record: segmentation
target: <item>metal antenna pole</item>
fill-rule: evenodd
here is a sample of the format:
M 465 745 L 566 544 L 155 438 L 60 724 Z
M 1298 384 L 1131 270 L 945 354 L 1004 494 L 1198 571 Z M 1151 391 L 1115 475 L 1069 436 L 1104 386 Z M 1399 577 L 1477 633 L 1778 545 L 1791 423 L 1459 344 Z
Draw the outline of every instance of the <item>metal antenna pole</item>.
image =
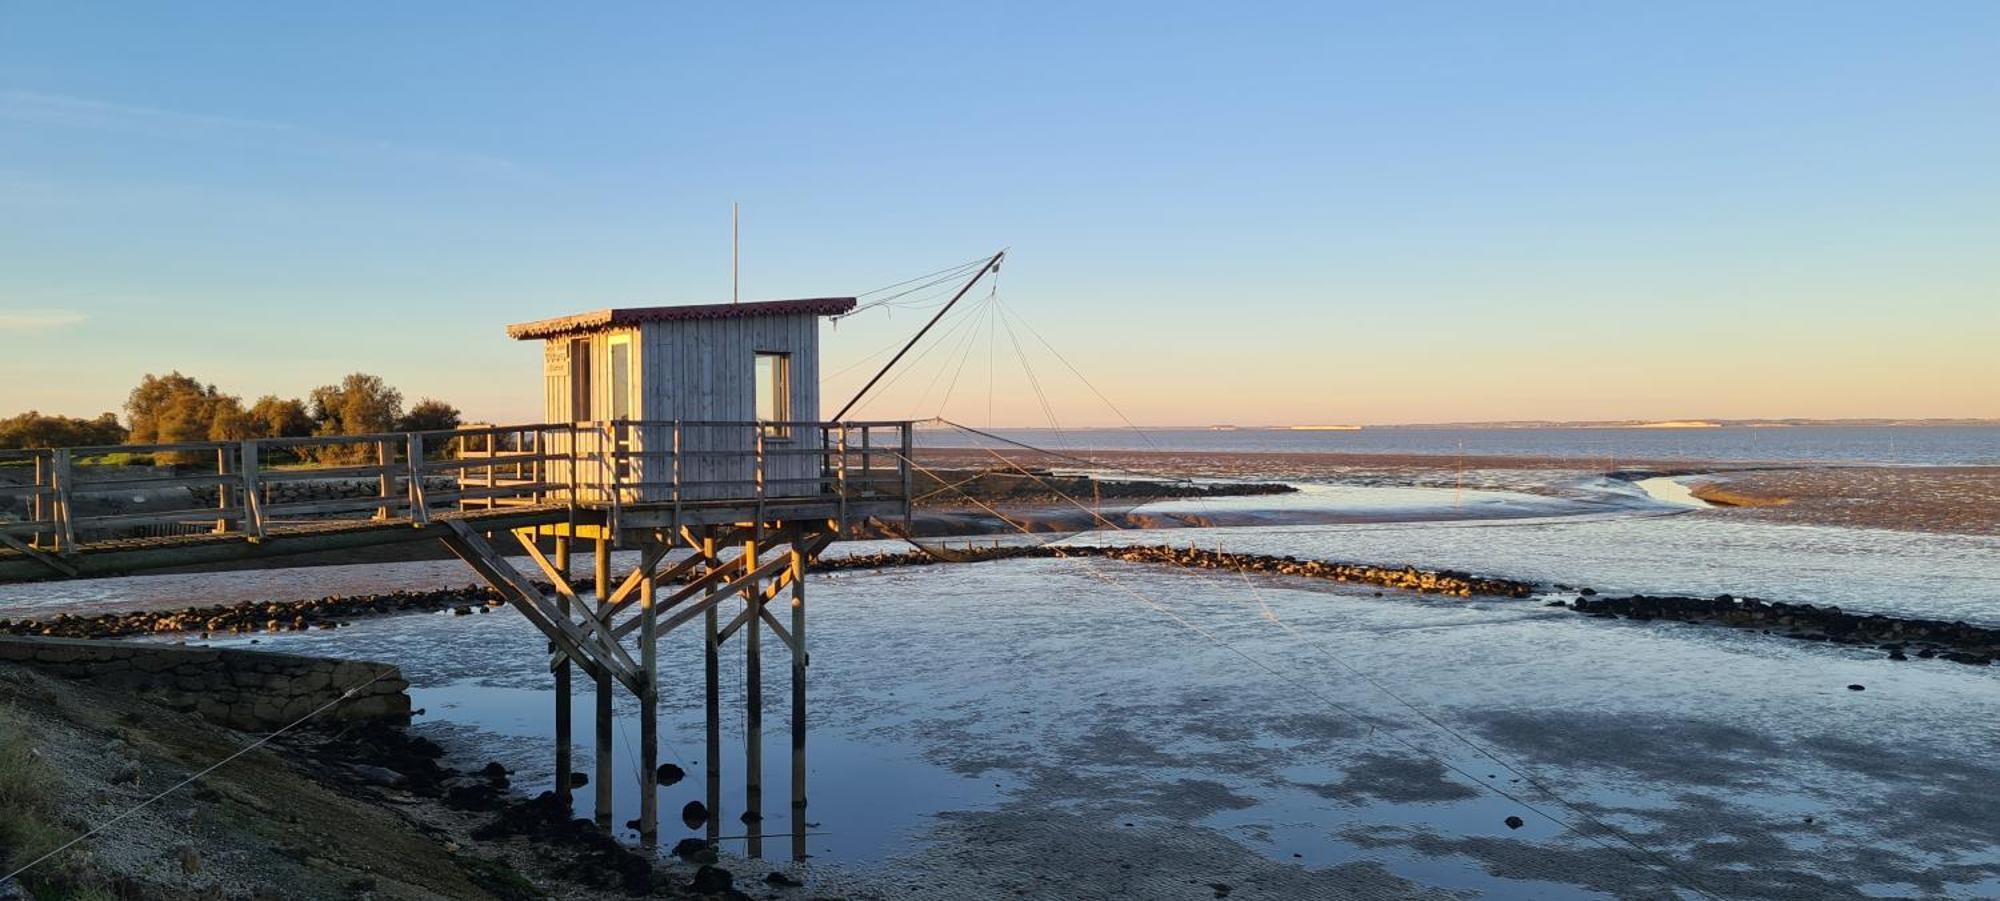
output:
M 740 204 L 732 201 L 732 304 L 740 303 Z
M 894 357 L 864 385 L 856 395 L 830 420 L 837 423 L 917 344 L 932 327 L 936 325 L 975 284 L 987 273 L 995 270 L 1007 251 L 1003 250 L 997 253 L 977 272 L 959 290 L 944 307 L 940 309 Z

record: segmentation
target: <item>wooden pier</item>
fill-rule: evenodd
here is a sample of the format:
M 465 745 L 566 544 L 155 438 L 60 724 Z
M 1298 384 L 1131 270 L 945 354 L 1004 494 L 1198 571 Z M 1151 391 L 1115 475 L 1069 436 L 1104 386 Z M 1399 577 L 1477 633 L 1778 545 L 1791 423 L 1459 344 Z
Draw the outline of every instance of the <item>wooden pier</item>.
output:
M 440 541 L 548 637 L 556 693 L 556 790 L 567 798 L 573 767 L 570 729 L 574 671 L 595 687 L 594 779 L 597 823 L 612 827 L 613 694 L 620 685 L 638 698 L 641 710 L 641 839 L 657 842 L 659 639 L 676 628 L 699 625 L 704 635 L 708 838 L 722 837 L 720 682 L 722 649 L 733 640 L 743 648 L 747 692 L 744 821 L 752 854 L 762 854 L 762 656 L 766 633 L 791 656 L 792 852 L 803 856 L 806 761 L 806 564 L 815 554 L 865 520 L 907 520 L 910 510 L 912 427 L 910 422 L 620 421 L 473 427 L 446 431 L 0 452 L 0 474 L 23 476 L 0 484 L 26 517 L 0 520 L 0 582 L 91 577 L 416 541 Z M 614 584 L 609 555 L 614 548 L 638 551 L 639 565 Z M 149 467 L 99 465 L 109 454 L 142 455 L 171 464 Z M 587 578 L 573 572 L 571 556 L 589 549 L 596 564 Z

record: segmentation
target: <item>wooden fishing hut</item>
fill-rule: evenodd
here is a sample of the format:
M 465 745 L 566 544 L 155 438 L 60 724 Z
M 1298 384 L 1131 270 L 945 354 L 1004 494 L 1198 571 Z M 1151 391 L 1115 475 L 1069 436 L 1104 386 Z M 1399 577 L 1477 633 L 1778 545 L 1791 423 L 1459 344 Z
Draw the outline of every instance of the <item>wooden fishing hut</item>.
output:
M 804 855 L 806 672 L 805 566 L 813 556 L 860 519 L 908 517 L 910 423 L 832 423 L 819 421 L 819 319 L 853 310 L 853 297 L 758 302 L 607 309 L 509 326 L 510 338 L 542 341 L 545 420 L 575 424 L 572 429 L 545 436 L 539 453 L 549 461 L 542 478 L 574 485 L 572 495 L 602 514 L 594 523 L 548 523 L 520 541 L 556 588 L 563 615 L 580 612 L 586 631 L 612 640 L 555 656 L 558 787 L 569 783 L 570 662 L 580 665 L 596 686 L 597 817 L 608 827 L 613 683 L 623 680 L 641 698 L 642 839 L 656 841 L 657 643 L 660 634 L 699 619 L 703 631 L 709 836 L 719 837 L 721 804 L 719 667 L 724 644 L 736 638 L 744 649 L 746 700 L 745 815 L 751 854 L 759 853 L 762 812 L 762 651 L 766 631 L 791 655 L 792 820 L 795 855 Z M 571 549 L 578 540 L 592 544 L 595 569 L 589 597 L 569 583 Z M 495 558 L 469 542 L 458 552 L 499 586 L 508 580 Z M 638 549 L 640 565 L 618 585 L 610 578 L 609 549 Z M 626 660 L 617 640 L 638 630 L 639 656 Z M 725 622 L 720 601 L 741 596 L 743 608 Z M 554 538 L 553 561 L 534 549 L 539 537 Z M 665 598 L 656 587 L 665 579 L 685 582 Z M 772 612 L 782 594 L 790 617 Z

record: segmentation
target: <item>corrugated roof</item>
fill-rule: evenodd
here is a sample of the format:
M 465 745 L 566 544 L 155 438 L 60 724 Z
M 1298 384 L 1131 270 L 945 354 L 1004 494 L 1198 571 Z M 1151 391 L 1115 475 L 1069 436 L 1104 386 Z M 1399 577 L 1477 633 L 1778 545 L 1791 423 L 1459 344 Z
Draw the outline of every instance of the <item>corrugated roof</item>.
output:
M 853 310 L 857 299 L 850 297 L 819 298 L 712 304 L 606 309 L 507 326 L 507 334 L 514 339 L 537 339 L 652 321 L 669 321 L 791 315 L 837 315 Z

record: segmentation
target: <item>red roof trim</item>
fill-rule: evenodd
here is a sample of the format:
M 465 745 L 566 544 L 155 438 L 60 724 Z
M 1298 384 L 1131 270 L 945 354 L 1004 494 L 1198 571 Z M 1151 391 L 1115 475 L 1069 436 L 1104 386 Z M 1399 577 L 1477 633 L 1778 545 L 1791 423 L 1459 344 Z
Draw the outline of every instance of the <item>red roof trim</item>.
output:
M 507 326 L 507 334 L 514 339 L 534 339 L 653 321 L 672 321 L 794 315 L 837 315 L 851 311 L 857 304 L 852 296 L 734 303 L 607 309 Z

